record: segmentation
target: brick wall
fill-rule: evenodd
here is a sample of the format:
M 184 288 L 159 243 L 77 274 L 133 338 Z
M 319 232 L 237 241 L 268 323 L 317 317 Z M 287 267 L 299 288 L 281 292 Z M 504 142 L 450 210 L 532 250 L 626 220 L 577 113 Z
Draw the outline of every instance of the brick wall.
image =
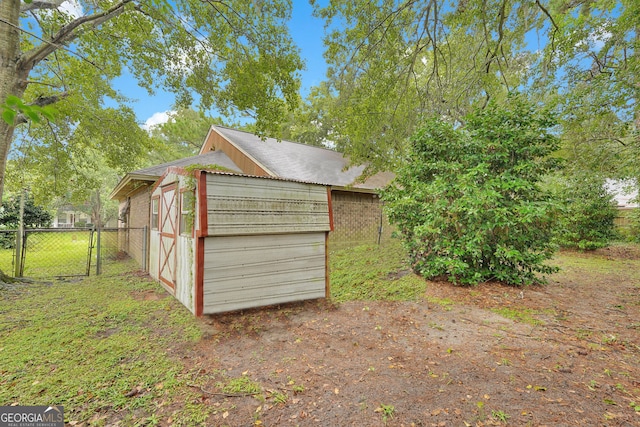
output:
M 334 231 L 329 234 L 329 243 L 332 249 L 368 244 L 384 243 L 390 239 L 392 228 L 387 221 L 386 216 L 382 214 L 382 203 L 377 194 L 332 190 L 332 205 L 334 224 Z M 382 234 L 378 233 L 382 224 Z
M 142 228 L 149 225 L 150 207 L 150 186 L 144 186 L 139 189 L 128 197 L 128 201 L 121 201 L 120 206 L 120 218 L 126 218 L 126 222 L 120 222 L 122 227 L 128 228 L 127 232 L 120 235 L 120 248 L 137 261 L 140 266 L 144 266 L 143 259 L 143 250 L 144 234 Z M 123 214 L 123 209 L 128 206 L 127 212 Z

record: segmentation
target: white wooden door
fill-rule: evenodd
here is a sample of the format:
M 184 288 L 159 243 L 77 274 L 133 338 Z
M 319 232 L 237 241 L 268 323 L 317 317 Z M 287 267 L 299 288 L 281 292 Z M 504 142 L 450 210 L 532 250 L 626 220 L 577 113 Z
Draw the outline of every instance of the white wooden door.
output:
M 176 249 L 177 227 L 178 212 L 177 208 L 176 185 L 172 184 L 161 188 L 160 206 L 159 213 L 160 217 L 159 226 L 160 235 L 159 260 L 159 277 L 161 281 L 175 291 L 176 277 Z

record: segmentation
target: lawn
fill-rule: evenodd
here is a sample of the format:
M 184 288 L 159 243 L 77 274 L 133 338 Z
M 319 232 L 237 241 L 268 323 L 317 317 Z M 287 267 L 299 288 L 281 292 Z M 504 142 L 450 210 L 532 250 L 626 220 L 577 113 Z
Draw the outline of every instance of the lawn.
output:
M 554 425 L 637 425 L 640 421 L 640 247 L 620 244 L 594 253 L 562 252 L 553 261 L 564 269 L 545 286 L 515 288 L 488 283 L 470 289 L 422 280 L 409 272 L 398 245 L 367 246 L 331 253 L 332 301 L 311 301 L 195 319 L 158 285 L 134 271 L 132 263 L 122 263 L 117 273 L 70 282 L 5 287 L 0 293 L 0 405 L 64 405 L 66 421 L 73 425 L 271 425 Z
M 152 425 L 158 421 L 155 414 L 162 405 L 168 405 L 178 396 L 190 395 L 183 366 L 167 353 L 172 345 L 196 342 L 201 336 L 197 323 L 173 298 L 166 298 L 156 284 L 145 278 L 126 272 L 134 270 L 134 264 L 122 263 L 119 274 L 105 275 L 72 282 L 57 282 L 52 285 L 35 284 L 11 286 L 2 290 L 0 329 L 0 405 L 22 404 L 29 405 L 64 404 L 67 422 L 84 422 L 97 425 L 111 424 L 118 418 L 126 425 Z M 192 421 L 205 419 L 208 410 L 205 406 L 184 406 L 171 415 L 175 425 L 192 425 Z
M 33 278 L 49 278 L 54 277 L 86 275 L 90 241 L 91 237 L 91 230 L 86 229 L 46 231 L 29 231 L 27 235 L 25 262 L 23 276 Z M 117 231 L 102 231 L 101 240 L 103 261 L 110 261 L 118 251 L 118 236 Z M 0 251 L 0 270 L 13 273 L 14 265 L 15 249 L 6 245 Z M 95 273 L 97 233 L 93 233 L 92 254 L 91 271 Z M 15 233 L 1 232 L 7 236 L 3 241 L 15 239 Z

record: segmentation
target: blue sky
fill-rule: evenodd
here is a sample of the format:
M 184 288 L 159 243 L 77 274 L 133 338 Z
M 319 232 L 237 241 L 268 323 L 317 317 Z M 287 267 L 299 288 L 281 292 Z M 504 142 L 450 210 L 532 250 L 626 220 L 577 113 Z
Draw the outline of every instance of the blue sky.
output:
M 322 40 L 324 32 L 324 25 L 322 20 L 312 16 L 312 9 L 307 0 L 294 0 L 292 18 L 289 25 L 292 38 L 301 51 L 301 57 L 305 60 L 306 70 L 302 70 L 302 82 L 301 93 L 303 97 L 307 95 L 311 87 L 320 83 L 324 78 L 327 67 L 323 58 L 324 49 Z M 167 119 L 165 113 L 171 109 L 174 102 L 174 95 L 164 92 L 158 91 L 155 96 L 150 97 L 145 89 L 139 87 L 131 76 L 123 76 L 115 82 L 116 87 L 125 95 L 135 100 L 132 106 L 140 123 L 157 123 Z

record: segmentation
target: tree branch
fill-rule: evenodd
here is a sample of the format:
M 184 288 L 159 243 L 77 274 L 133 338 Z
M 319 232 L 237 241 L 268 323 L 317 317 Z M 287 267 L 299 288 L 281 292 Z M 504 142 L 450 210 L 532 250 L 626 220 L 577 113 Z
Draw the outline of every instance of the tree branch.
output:
M 536 0 L 536 4 L 549 19 L 554 28 L 554 30 L 552 34 L 551 35 L 551 43 L 552 51 L 555 52 L 555 36 L 556 34 L 559 30 L 559 28 L 555 21 L 548 10 L 541 4 L 539 0 Z
M 21 32 L 29 35 L 45 43 L 52 43 L 46 40 L 32 32 L 30 32 L 5 20 L 0 17 L 0 22 L 10 26 Z M 74 51 L 70 49 L 65 46 L 59 45 L 61 46 L 57 46 L 56 50 L 60 49 L 65 51 L 98 68 L 100 68 L 96 64 Z
M 57 95 L 45 96 L 39 96 L 31 103 L 27 105 L 31 106 L 35 106 L 42 107 L 50 105 L 55 103 L 68 96 L 70 94 L 67 92 L 63 92 Z M 18 114 L 15 119 L 15 126 L 21 124 L 29 122 L 27 118 L 24 114 Z
M 25 3 L 20 6 L 20 12 L 22 13 L 35 10 L 56 9 L 60 7 L 60 5 L 66 0 L 53 0 L 49 1 L 43 0 L 45 1 L 34 1 L 29 4 Z
M 66 44 L 77 38 L 79 34 L 77 30 L 88 25 L 98 26 L 107 21 L 122 13 L 126 5 L 133 0 L 121 0 L 110 8 L 104 11 L 91 15 L 83 16 L 74 20 L 60 29 L 52 38 L 50 41 L 44 41 L 44 43 L 28 52 L 24 53 L 18 62 L 17 67 L 24 72 L 29 71 L 37 64 L 49 55 L 59 49 L 63 49 Z

